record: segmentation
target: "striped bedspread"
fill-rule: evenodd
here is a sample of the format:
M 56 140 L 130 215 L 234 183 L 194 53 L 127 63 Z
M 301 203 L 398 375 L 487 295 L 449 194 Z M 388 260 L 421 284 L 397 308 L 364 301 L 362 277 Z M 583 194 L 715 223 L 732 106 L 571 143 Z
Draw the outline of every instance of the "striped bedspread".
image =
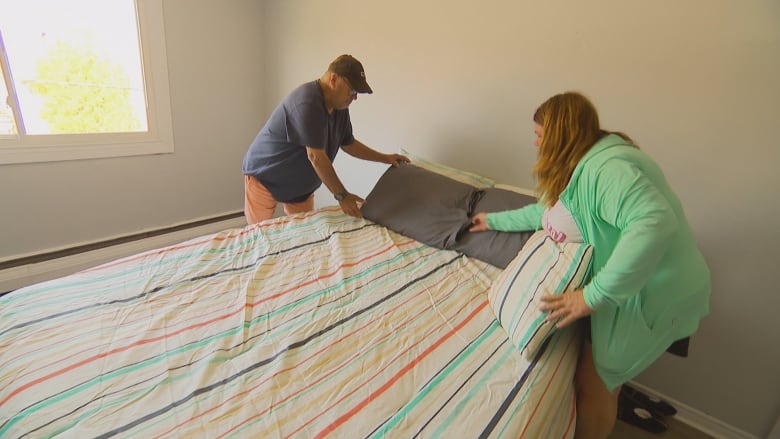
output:
M 0 297 L 0 437 L 72 437 L 319 438 L 504 437 L 553 438 L 572 437 L 575 415 L 572 380 L 579 341 L 567 331 L 560 332 L 534 361 L 525 361 L 497 322 L 487 301 L 487 291 L 499 270 L 451 251 L 439 251 L 365 220 L 345 216 L 335 207 L 309 213 L 279 218 L 241 229 L 233 229 L 112 262 L 49 282 L 30 286 Z

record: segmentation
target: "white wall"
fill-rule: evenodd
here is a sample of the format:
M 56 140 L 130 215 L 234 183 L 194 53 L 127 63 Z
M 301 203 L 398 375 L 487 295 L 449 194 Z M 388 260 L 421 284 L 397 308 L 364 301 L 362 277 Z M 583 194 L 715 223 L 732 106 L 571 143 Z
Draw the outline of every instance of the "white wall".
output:
M 155 44 L 165 44 L 167 49 L 175 146 L 174 154 L 94 160 L 0 166 L 0 260 L 33 253 L 90 242 L 243 210 L 242 156 L 265 117 L 262 104 L 265 87 L 263 80 L 264 57 L 262 50 L 262 3 L 254 0 L 232 0 L 225 2 L 202 0 L 166 0 L 164 4 L 166 39 Z
M 638 382 L 750 434 L 764 437 L 780 411 L 780 352 L 779 295 L 774 278 L 780 209 L 775 189 L 780 183 L 775 169 L 780 160 L 775 127 L 780 119 L 780 2 L 770 0 L 743 2 L 728 0 L 629 2 L 618 0 L 572 1 L 450 0 L 377 2 L 284 0 L 266 2 L 264 51 L 268 62 L 267 112 L 295 85 L 316 78 L 336 55 L 350 52 L 362 61 L 375 94 L 361 97 L 350 107 L 357 137 L 375 148 L 388 151 L 404 147 L 424 156 L 490 176 L 511 184 L 532 185 L 530 170 L 535 155 L 532 143 L 531 115 L 539 103 L 554 93 L 574 88 L 588 94 L 600 110 L 604 127 L 627 132 L 660 162 L 685 205 L 695 233 L 713 272 L 712 312 L 693 339 L 689 359 L 666 356 L 639 377 Z M 337 167 L 349 190 L 366 195 L 383 168 L 349 160 L 345 153 L 337 158 Z M 318 203 L 333 204 L 326 192 Z

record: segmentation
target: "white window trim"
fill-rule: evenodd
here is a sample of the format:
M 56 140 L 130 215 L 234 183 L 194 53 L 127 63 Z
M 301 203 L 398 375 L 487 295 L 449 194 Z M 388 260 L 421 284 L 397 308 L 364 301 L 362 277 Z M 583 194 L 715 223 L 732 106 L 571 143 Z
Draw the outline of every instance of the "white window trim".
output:
M 171 153 L 174 148 L 165 38 L 162 0 L 136 0 L 139 21 L 141 46 L 147 98 L 148 133 L 117 133 L 78 135 L 40 135 L 9 138 L 0 138 L 0 165 L 9 164 L 61 161 Z

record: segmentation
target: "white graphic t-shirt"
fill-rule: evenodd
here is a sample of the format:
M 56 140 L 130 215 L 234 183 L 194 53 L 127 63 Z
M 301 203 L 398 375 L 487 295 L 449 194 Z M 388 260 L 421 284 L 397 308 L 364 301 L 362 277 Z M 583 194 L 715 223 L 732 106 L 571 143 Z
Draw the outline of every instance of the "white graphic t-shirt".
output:
M 545 210 L 542 219 L 543 228 L 552 239 L 557 242 L 583 242 L 582 236 L 575 222 L 570 213 L 559 199 L 552 207 Z

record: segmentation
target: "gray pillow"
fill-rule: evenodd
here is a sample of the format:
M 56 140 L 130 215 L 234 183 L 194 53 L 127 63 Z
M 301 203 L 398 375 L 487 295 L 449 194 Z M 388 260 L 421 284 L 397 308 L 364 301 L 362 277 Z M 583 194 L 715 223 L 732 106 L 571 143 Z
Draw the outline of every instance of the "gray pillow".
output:
M 501 268 L 505 268 L 513 260 L 527 240 L 531 237 L 534 231 L 522 232 L 507 232 L 489 231 L 472 233 L 467 231 L 460 235 L 455 243 L 448 248 L 462 253 Z M 507 190 L 495 188 L 488 188 L 483 190 L 481 197 L 476 201 L 472 215 L 479 212 L 497 212 L 507 210 L 517 209 L 536 202 L 536 198 L 531 196 Z
M 361 210 L 365 218 L 382 225 L 392 230 L 434 247 L 444 249 L 454 245 L 457 235 L 468 229 L 473 205 L 480 191 L 474 187 L 411 164 L 405 164 L 398 167 L 389 167 L 381 177 L 366 198 Z

